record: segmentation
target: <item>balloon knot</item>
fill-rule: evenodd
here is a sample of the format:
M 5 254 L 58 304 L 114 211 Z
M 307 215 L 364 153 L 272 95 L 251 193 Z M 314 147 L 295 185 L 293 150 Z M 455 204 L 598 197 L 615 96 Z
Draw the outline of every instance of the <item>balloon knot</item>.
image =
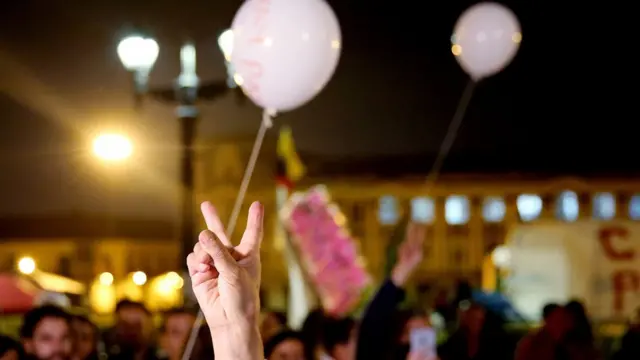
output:
M 262 121 L 264 126 L 267 128 L 272 128 L 273 124 L 272 118 L 276 115 L 276 111 L 271 109 L 265 109 L 263 113 Z

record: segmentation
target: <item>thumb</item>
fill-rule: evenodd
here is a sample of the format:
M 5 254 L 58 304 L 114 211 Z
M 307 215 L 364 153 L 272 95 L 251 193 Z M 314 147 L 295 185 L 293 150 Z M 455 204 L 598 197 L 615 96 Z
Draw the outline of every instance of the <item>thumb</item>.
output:
M 225 247 L 219 238 L 212 232 L 208 230 L 205 230 L 200 233 L 199 241 L 203 249 L 211 258 L 216 269 L 220 274 L 220 275 L 225 277 L 229 275 L 233 275 L 237 273 L 238 269 L 236 261 L 234 260 L 226 246 Z

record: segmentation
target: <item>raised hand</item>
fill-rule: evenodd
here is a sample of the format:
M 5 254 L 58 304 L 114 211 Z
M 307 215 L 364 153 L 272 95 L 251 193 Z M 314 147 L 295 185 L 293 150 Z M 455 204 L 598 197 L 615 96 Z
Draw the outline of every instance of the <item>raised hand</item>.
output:
M 393 269 L 391 275 L 391 279 L 396 286 L 400 287 L 404 286 L 406 282 L 423 259 L 424 250 L 423 245 L 426 234 L 426 226 L 414 223 L 410 223 L 407 229 L 405 238 L 398 250 L 398 255 L 396 264 Z
M 419 352 L 412 352 L 408 354 L 407 359 L 408 360 L 439 360 L 439 358 L 435 355 L 431 355 Z
M 208 229 L 201 232 L 193 253 L 189 254 L 187 262 L 194 292 L 212 334 L 217 358 L 252 359 L 256 357 L 261 358 L 261 349 L 258 330 L 260 274 L 261 270 L 260 255 L 260 246 L 263 236 L 263 219 L 264 211 L 261 204 L 254 202 L 250 207 L 246 229 L 238 246 L 233 246 L 227 236 L 221 221 L 211 203 L 205 202 L 201 207 Z

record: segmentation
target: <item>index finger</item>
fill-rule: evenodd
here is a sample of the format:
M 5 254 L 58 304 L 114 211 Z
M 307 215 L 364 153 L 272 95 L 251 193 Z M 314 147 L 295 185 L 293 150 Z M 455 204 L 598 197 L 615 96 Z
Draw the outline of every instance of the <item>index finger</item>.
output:
M 208 229 L 216 235 L 224 246 L 231 247 L 232 245 L 227 236 L 223 225 L 219 217 L 215 208 L 209 201 L 206 201 L 201 204 L 201 211 Z
M 414 244 L 421 244 L 424 242 L 426 234 L 426 227 L 423 226 L 414 222 L 410 222 L 407 231 L 408 235 L 407 236 L 407 242 Z

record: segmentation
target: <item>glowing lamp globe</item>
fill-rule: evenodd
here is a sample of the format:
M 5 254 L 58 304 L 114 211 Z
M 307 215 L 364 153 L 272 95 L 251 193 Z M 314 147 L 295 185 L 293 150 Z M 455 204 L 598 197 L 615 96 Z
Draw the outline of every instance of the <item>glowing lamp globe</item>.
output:
M 101 134 L 94 139 L 93 146 L 93 151 L 96 157 L 105 161 L 121 161 L 130 157 L 133 152 L 133 146 L 131 142 L 127 137 L 117 134 Z
M 35 272 L 36 268 L 36 264 L 33 258 L 29 257 L 22 257 L 18 262 L 18 269 L 22 274 L 29 275 Z
M 144 285 L 147 281 L 147 276 L 144 272 L 140 271 L 136 271 L 132 276 L 132 280 L 134 284 L 140 286 Z
M 219 36 L 218 41 L 218 45 L 227 61 L 230 61 L 232 53 L 233 48 L 233 44 L 234 38 L 232 29 L 227 29 Z
M 159 55 L 159 44 L 153 39 L 140 36 L 130 36 L 120 41 L 117 48 L 117 53 L 124 67 L 130 71 L 150 71 L 153 67 Z
M 505 269 L 509 267 L 511 263 L 511 254 L 510 250 L 506 247 L 502 246 L 497 246 L 494 250 L 492 254 L 492 260 L 495 266 L 499 269 Z

